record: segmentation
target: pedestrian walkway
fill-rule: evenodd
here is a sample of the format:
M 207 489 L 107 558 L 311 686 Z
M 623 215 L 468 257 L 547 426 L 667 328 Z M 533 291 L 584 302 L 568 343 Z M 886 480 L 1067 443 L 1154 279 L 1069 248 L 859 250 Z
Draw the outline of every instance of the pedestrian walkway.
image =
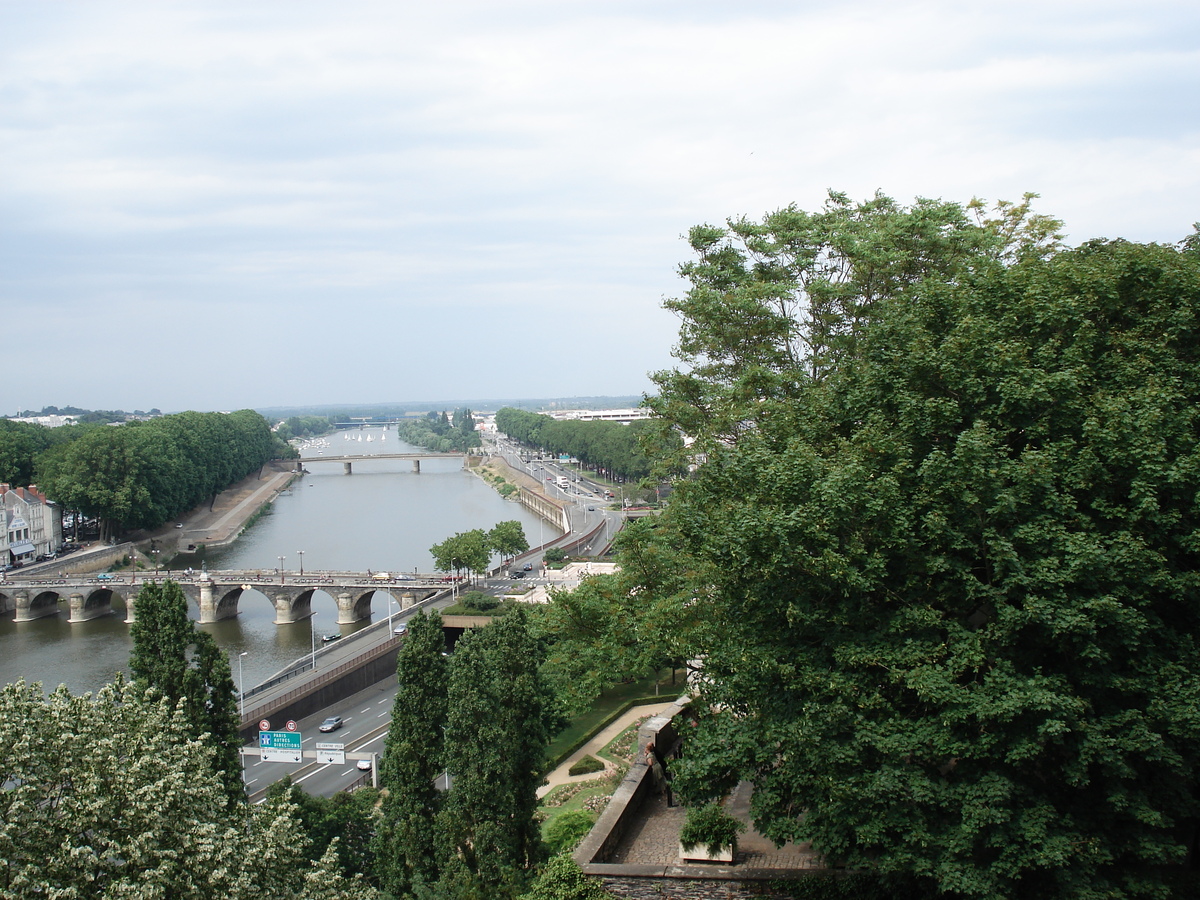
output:
M 660 714 L 672 705 L 673 699 L 651 705 L 633 706 L 611 723 L 596 734 L 585 744 L 573 753 L 547 776 L 547 783 L 537 791 L 539 798 L 544 796 L 555 787 L 564 784 L 574 783 L 602 778 L 616 766 L 603 759 L 607 769 L 603 772 L 596 772 L 575 776 L 568 775 L 569 768 L 585 756 L 594 755 L 633 723 L 643 718 Z

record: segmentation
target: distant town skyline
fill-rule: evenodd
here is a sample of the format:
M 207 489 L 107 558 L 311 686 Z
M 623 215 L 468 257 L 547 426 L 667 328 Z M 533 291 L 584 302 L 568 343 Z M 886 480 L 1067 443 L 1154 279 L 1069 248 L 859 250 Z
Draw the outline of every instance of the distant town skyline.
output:
M 799 4 L 774 1 L 571 4 L 530 0 L 430 5 L 367 0 L 348 9 L 309 0 L 280 4 L 66 0 L 47 5 L 0 0 L 0 210 L 0 301 L 6 314 L 8 373 L 0 383 L 0 410 L 71 405 L 94 409 L 210 410 L 345 403 L 353 397 L 638 395 L 651 389 L 648 373 L 671 365 L 678 323 L 660 302 L 685 290 L 676 268 L 691 255 L 683 237 L 693 225 L 761 215 L 790 203 L 816 210 L 830 188 L 864 200 L 878 190 L 908 204 L 918 197 L 994 201 L 1039 192 L 1036 210 L 1063 218 L 1071 245 L 1097 236 L 1173 243 L 1190 233 L 1200 195 L 1200 130 L 1190 112 L 1200 88 L 1194 38 L 1200 31 L 1200 7 L 1180 0 L 1121 3 L 894 4 L 876 0 Z

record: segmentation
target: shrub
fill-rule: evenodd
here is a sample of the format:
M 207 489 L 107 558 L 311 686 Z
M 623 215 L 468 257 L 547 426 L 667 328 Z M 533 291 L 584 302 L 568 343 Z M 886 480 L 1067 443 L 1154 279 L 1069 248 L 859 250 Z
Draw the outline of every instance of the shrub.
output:
M 588 774 L 595 772 L 602 771 L 605 767 L 604 763 L 593 756 L 589 755 L 580 759 L 569 768 L 568 775 L 573 776 Z
M 569 855 L 563 854 L 552 858 L 532 886 L 530 891 L 522 896 L 520 900 L 611 900 L 614 895 L 607 891 L 596 881 L 585 875 L 580 868 Z
M 698 845 L 705 846 L 712 855 L 727 847 L 737 854 L 737 835 L 745 829 L 745 824 L 727 813 L 719 803 L 713 802 L 699 807 L 689 807 L 684 826 L 680 830 L 679 839 L 684 848 L 689 850 Z
M 500 600 L 494 596 L 478 591 L 469 591 L 460 596 L 459 604 L 468 609 L 483 612 L 490 611 L 500 605 Z
M 594 814 L 584 809 L 566 810 L 553 819 L 547 826 L 544 833 L 544 841 L 552 854 L 569 853 L 574 850 L 591 829 L 595 821 Z
M 553 547 L 546 550 L 544 554 L 544 559 L 548 562 L 562 562 L 566 557 L 565 551 L 560 547 Z

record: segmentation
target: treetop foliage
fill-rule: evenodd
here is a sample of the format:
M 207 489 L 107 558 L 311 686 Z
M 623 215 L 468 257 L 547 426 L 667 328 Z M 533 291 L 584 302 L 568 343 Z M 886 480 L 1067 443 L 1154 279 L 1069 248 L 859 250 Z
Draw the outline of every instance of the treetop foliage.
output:
M 191 736 L 183 712 L 119 679 L 95 695 L 74 696 L 63 686 L 46 698 L 39 686 L 18 682 L 0 688 L 0 812 L 0 897 L 70 897 L 85 900 L 118 897 L 249 900 L 262 896 L 296 897 L 302 900 L 366 900 L 377 895 L 358 880 L 342 878 L 333 859 L 324 858 L 309 869 L 304 855 L 305 841 L 290 803 L 228 808 L 225 792 L 211 765 L 211 749 Z
M 101 518 L 105 540 L 128 528 L 153 528 L 192 508 L 260 468 L 281 449 L 264 418 L 250 409 L 227 414 L 188 412 L 116 426 L 90 427 L 74 431 L 69 442 L 53 445 L 36 457 L 34 466 L 40 487 L 59 505 Z
M 580 460 L 586 466 L 596 468 L 610 475 L 635 481 L 645 477 L 650 473 L 650 464 L 639 441 L 645 430 L 645 422 L 635 422 L 627 425 L 606 421 L 557 420 L 549 416 L 509 407 L 497 410 L 496 425 L 499 430 L 513 439 L 555 455 L 565 453 Z
M 683 267 L 694 289 L 671 305 L 684 319 L 679 352 L 688 369 L 658 374 L 660 421 L 694 436 L 703 456 L 659 520 L 629 540 L 625 553 L 646 617 L 677 615 L 678 639 L 703 661 L 698 726 L 677 769 L 677 787 L 694 801 L 718 795 L 744 777 L 755 781 L 753 812 L 759 830 L 777 840 L 807 840 L 836 862 L 924 880 L 931 893 L 968 897 L 1163 897 L 1199 832 L 1200 706 L 1200 507 L 1200 259 L 1188 248 L 1096 240 L 1071 251 L 1056 248 L 1057 224 L 1009 203 L 991 220 L 969 217 L 980 208 L 921 201 L 907 209 L 881 198 L 853 207 L 836 195 L 820 214 L 786 210 L 758 222 L 692 232 L 699 261 Z

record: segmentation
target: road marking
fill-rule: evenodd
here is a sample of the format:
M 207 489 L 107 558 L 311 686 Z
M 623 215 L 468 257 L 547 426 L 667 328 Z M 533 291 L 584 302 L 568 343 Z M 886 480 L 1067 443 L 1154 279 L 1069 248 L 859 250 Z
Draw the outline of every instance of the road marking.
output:
M 377 736 L 358 745 L 357 749 L 359 749 L 377 741 L 385 739 L 387 735 L 385 733 Z
M 368 708 L 359 711 L 363 714 L 370 712 L 371 710 L 369 706 Z
M 247 787 L 252 784 L 256 783 L 258 779 L 253 779 L 248 781 L 247 780 L 246 785 Z
M 390 711 L 386 710 L 385 711 L 378 714 L 377 714 L 376 718 L 381 718 L 389 715 Z
M 304 781 L 313 776 L 325 770 L 331 766 L 329 765 L 323 765 L 306 775 L 294 780 L 293 783 L 297 784 Z

